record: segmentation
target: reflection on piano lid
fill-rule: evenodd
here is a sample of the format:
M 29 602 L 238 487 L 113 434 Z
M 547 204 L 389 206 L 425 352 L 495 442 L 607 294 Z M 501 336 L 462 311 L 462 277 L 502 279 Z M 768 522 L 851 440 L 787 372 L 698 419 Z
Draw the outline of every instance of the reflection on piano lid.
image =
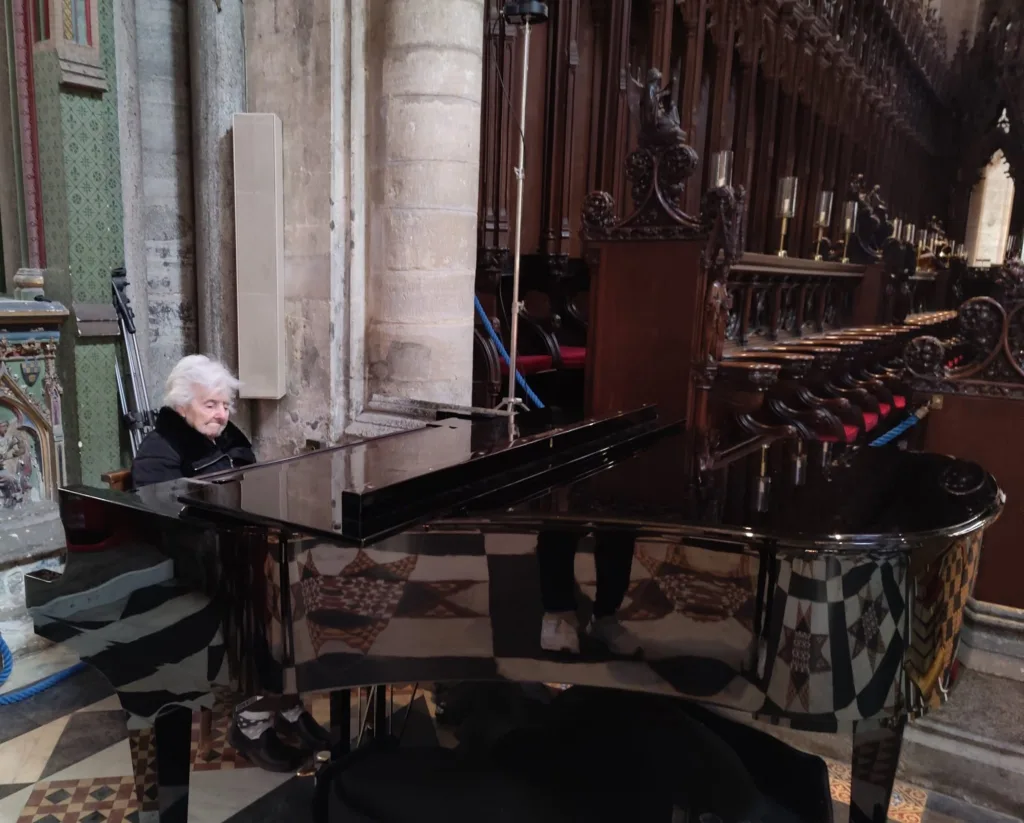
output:
M 296 458 L 218 474 L 178 486 L 180 503 L 192 506 L 356 541 L 379 539 L 420 519 L 439 515 L 489 495 L 501 494 L 506 500 L 611 463 L 614 458 L 679 430 L 680 424 L 660 424 L 655 408 L 651 407 L 570 426 L 531 432 L 510 440 L 507 421 L 450 419 L 424 428 L 313 453 Z M 167 492 L 160 490 L 153 496 L 166 498 Z
M 219 475 L 174 488 L 178 500 L 189 507 L 366 544 L 426 519 L 451 517 L 519 528 L 619 523 L 643 533 L 725 536 L 772 541 L 794 548 L 838 549 L 845 546 L 897 549 L 935 537 L 943 540 L 979 529 L 999 513 L 1003 499 L 994 479 L 976 464 L 944 456 L 889 449 L 862 449 L 844 466 L 798 487 L 776 476 L 761 511 L 730 486 L 726 469 L 694 476 L 688 436 L 676 426 L 659 426 L 653 409 L 535 434 L 509 442 L 505 421 L 452 420 L 436 426 Z
M 707 473 L 697 483 L 686 470 L 686 436 L 674 435 L 608 469 L 493 513 L 465 510 L 463 519 L 477 518 L 494 526 L 549 528 L 556 525 L 577 527 L 581 524 L 624 524 L 643 533 L 725 536 L 768 541 L 794 549 L 836 549 L 855 546 L 880 550 L 905 548 L 933 537 L 943 540 L 976 531 L 997 516 L 1005 500 L 993 477 L 976 464 L 941 455 L 865 447 L 847 463 L 815 481 L 795 486 L 776 476 L 763 511 L 733 499 L 737 492 L 727 486 L 725 472 Z

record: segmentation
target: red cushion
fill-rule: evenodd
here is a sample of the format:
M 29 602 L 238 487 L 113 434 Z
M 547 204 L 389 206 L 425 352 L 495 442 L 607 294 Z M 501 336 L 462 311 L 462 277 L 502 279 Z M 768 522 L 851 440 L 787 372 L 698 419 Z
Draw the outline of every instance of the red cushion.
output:
M 549 355 L 519 355 L 516 360 L 516 367 L 519 372 L 524 375 L 534 374 L 542 371 L 551 370 L 553 367 L 553 358 Z M 508 374 L 508 366 L 503 360 L 501 363 L 502 372 Z
M 851 443 L 855 441 L 859 433 L 859 430 L 856 426 L 844 423 L 843 425 L 846 442 Z M 836 435 L 830 434 L 828 435 L 820 436 L 819 439 L 823 442 L 838 442 L 839 439 Z
M 584 368 L 586 357 L 586 348 L 581 346 L 561 346 L 560 350 L 563 366 L 566 368 Z
M 865 431 L 870 431 L 877 426 L 879 418 L 878 414 L 871 412 L 862 412 L 865 426 Z
M 902 409 L 906 407 L 906 397 L 899 395 L 894 395 L 893 398 L 894 404 L 897 409 Z
M 890 413 L 891 409 L 890 404 L 879 402 L 879 412 L 883 418 Z

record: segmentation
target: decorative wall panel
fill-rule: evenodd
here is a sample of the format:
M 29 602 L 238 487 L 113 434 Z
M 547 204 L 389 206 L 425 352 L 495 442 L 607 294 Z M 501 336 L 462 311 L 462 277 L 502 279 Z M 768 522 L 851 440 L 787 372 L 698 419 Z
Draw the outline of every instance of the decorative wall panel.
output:
M 57 54 L 40 45 L 34 56 L 47 262 L 47 294 L 64 303 L 102 303 L 110 300 L 110 270 L 123 264 L 123 208 L 121 193 L 116 77 L 113 31 L 113 0 L 98 0 L 100 52 L 108 85 L 106 92 L 84 91 L 62 84 Z M 82 343 L 71 328 L 63 335 L 58 355 L 59 371 L 65 390 L 69 480 L 98 485 L 100 475 L 122 464 L 114 373 L 115 347 L 108 343 Z

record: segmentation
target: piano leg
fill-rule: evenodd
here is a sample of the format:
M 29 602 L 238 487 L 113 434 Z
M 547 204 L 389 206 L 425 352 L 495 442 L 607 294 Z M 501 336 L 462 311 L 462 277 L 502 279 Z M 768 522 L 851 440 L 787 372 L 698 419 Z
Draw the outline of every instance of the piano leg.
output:
M 187 823 L 191 746 L 192 712 L 186 708 L 176 707 L 156 717 L 154 726 L 159 813 L 161 823 Z
M 387 715 L 387 692 L 389 687 L 385 685 L 380 685 L 374 690 L 373 727 L 373 735 L 375 738 L 382 737 L 387 733 L 388 726 Z
M 330 692 L 330 729 L 331 739 L 336 741 L 334 755 L 339 757 L 349 752 L 351 744 L 351 690 L 346 689 Z
M 198 753 L 200 757 L 206 755 L 210 746 L 212 737 L 213 715 L 213 711 L 207 707 L 200 710 L 200 723 L 198 749 Z
M 900 718 L 890 726 L 855 731 L 853 743 L 852 774 L 849 823 L 885 823 L 896 776 L 906 719 Z

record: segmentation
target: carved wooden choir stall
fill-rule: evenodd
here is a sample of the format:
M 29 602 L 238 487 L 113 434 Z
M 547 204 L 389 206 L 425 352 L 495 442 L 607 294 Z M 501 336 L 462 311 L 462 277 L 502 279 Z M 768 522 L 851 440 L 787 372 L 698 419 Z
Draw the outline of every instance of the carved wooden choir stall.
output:
M 524 209 L 519 369 L 543 401 L 577 417 L 588 409 L 616 407 L 630 396 L 610 393 L 595 407 L 608 370 L 625 370 L 642 383 L 648 371 L 666 371 L 667 382 L 685 372 L 694 342 L 689 314 L 704 311 L 699 255 L 714 222 L 717 192 L 747 193 L 734 207 L 735 253 L 822 259 L 820 268 L 772 269 L 775 259 L 754 263 L 743 280 L 758 287 L 724 286 L 728 293 L 754 302 L 731 307 L 729 331 L 747 339 L 752 323 L 777 322 L 776 334 L 822 308 L 821 328 L 891 321 L 893 311 L 918 312 L 945 305 L 929 281 L 912 287 L 918 302 L 902 307 L 916 270 L 914 225 L 923 227 L 944 186 L 940 174 L 944 91 L 950 83 L 942 29 L 913 3 L 869 4 L 848 0 L 786 2 L 743 0 L 568 0 L 550 5 L 550 19 L 532 37 L 527 89 Z M 494 330 L 509 345 L 516 150 L 521 127 L 510 101 L 519 99 L 522 30 L 503 21 L 499 0 L 488 0 L 485 30 L 477 295 Z M 501 398 L 507 369 L 485 328 L 476 329 L 475 403 L 491 407 Z M 891 271 L 881 252 L 892 234 L 915 267 L 905 278 Z M 591 315 L 601 307 L 638 308 L 642 289 L 649 295 L 644 322 L 626 324 L 615 319 L 626 311 Z M 641 228 L 657 215 L 643 258 L 617 241 L 641 237 Z M 673 409 L 688 409 L 685 390 Z M 643 326 L 646 349 L 632 335 Z M 763 289 L 778 273 L 780 288 Z M 782 311 L 771 301 L 783 296 Z

